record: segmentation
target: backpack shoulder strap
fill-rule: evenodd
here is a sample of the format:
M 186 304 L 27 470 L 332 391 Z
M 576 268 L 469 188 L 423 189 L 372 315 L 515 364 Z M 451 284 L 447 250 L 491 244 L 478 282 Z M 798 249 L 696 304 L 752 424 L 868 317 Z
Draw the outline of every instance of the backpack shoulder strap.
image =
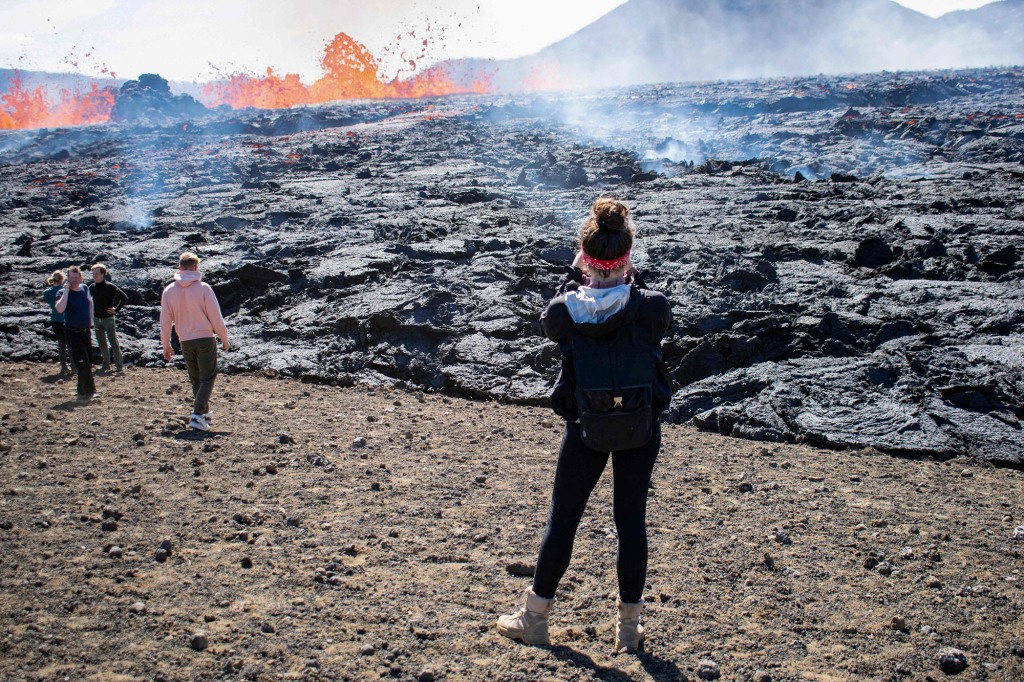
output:
M 626 307 L 624 320 L 624 324 L 634 324 L 639 314 L 644 298 L 641 290 L 634 285 L 630 286 L 630 297 Z

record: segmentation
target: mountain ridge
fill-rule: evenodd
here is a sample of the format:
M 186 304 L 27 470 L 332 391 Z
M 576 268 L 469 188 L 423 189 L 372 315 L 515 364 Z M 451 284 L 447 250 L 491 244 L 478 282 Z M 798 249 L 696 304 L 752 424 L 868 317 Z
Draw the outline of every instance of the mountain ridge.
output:
M 934 19 L 889 0 L 631 0 L 573 34 L 529 56 L 492 63 L 497 87 L 510 90 L 534 73 L 544 72 L 554 87 L 593 87 L 647 83 L 734 79 L 903 70 L 922 70 L 1020 64 L 1024 62 L 1024 0 L 1002 0 L 978 9 L 958 11 Z M 480 60 L 453 60 L 447 64 L 457 72 L 481 65 Z

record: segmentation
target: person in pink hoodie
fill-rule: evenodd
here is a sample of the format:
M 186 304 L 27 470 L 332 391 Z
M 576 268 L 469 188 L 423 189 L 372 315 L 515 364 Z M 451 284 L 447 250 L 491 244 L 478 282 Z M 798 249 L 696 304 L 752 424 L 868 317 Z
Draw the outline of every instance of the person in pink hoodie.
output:
M 192 386 L 194 401 L 189 427 L 209 432 L 211 419 L 209 403 L 217 373 L 217 342 L 215 336 L 219 336 L 224 352 L 229 348 L 228 332 L 215 294 L 211 287 L 201 281 L 198 255 L 186 251 L 179 258 L 179 268 L 174 277 L 174 281 L 164 289 L 161 300 L 160 329 L 164 360 L 170 362 L 173 356 L 170 340 L 173 327 L 178 336 Z

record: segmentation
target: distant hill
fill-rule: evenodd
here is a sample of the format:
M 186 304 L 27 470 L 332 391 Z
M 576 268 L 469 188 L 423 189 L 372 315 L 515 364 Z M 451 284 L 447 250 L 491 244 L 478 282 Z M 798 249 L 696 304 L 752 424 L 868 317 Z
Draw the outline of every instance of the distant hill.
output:
M 1019 64 L 1024 63 L 1024 0 L 1003 0 L 973 11 L 958 11 L 935 20 L 889 0 L 631 0 L 576 33 L 530 57 L 494 63 L 497 85 L 512 89 L 525 78 L 537 80 L 547 78 L 563 86 L 591 86 L 815 74 Z M 481 62 L 453 62 L 456 71 Z
M 15 76 L 19 77 L 26 88 L 33 89 L 40 86 L 45 86 L 50 90 L 65 88 L 69 90 L 87 91 L 93 83 L 97 83 L 101 88 L 110 86 L 118 88 L 129 79 L 121 78 L 97 78 L 79 74 L 24 70 L 17 70 L 5 68 L 0 68 L 0 94 L 7 92 L 10 88 Z M 201 85 L 190 82 L 177 82 L 171 81 L 170 85 L 172 92 L 176 94 L 183 93 L 195 96 L 201 89 Z

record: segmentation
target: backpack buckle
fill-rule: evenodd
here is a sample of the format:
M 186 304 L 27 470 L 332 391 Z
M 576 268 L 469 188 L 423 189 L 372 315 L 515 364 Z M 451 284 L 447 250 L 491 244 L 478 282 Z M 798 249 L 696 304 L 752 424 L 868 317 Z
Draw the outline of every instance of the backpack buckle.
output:
M 616 408 L 622 408 L 623 404 L 623 398 L 621 395 L 613 396 L 613 406 Z

